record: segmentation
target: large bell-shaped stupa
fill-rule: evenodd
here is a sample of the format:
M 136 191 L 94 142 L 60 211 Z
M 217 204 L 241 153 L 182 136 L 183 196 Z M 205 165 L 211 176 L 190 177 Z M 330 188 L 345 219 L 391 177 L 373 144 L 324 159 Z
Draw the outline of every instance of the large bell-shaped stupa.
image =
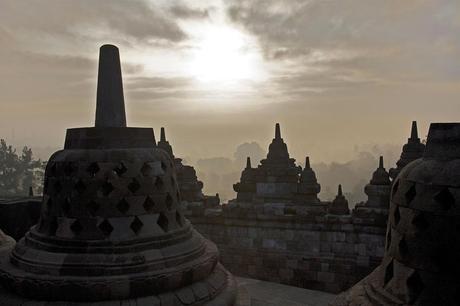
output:
M 235 284 L 232 276 L 219 263 L 219 254 L 216 246 L 196 232 L 180 210 L 180 196 L 173 162 L 167 152 L 156 147 L 153 130 L 149 128 L 138 128 L 126 127 L 124 100 L 118 48 L 111 45 L 103 45 L 100 50 L 100 54 L 95 127 L 67 129 L 64 149 L 53 154 L 46 167 L 44 193 L 40 221 L 16 245 L 8 256 L 3 256 L 0 268 L 0 280 L 3 287 L 0 291 L 0 305 L 11 305 L 48 305 L 75 305 L 233 305 L 235 297 Z

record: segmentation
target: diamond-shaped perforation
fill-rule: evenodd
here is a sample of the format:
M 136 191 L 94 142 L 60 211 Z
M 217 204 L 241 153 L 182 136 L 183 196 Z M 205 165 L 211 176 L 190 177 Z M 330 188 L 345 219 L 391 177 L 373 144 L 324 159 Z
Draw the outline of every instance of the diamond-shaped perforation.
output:
M 101 232 L 106 236 L 110 236 L 114 228 L 113 227 L 107 219 L 103 219 L 105 220 L 101 222 L 98 227 Z
M 400 221 L 401 217 L 400 213 L 399 206 L 397 206 L 395 207 L 394 216 L 394 224 L 396 227 Z
M 100 206 L 96 201 L 92 200 L 87 203 L 87 208 L 91 215 L 95 216 L 100 207 Z
M 86 188 L 86 186 L 81 179 L 74 185 L 75 189 L 79 194 L 83 194 L 85 192 Z
M 183 219 L 181 215 L 177 210 L 176 212 L 176 220 L 177 224 L 181 227 L 183 226 Z
M 154 201 L 149 197 L 151 196 L 147 196 L 143 204 L 143 206 L 146 212 L 151 212 L 155 206 L 155 205 Z
M 165 200 L 165 204 L 168 210 L 171 210 L 173 205 L 173 200 L 170 194 L 168 193 L 167 192 Z
M 394 197 L 397 192 L 399 188 L 399 180 L 400 179 L 396 180 L 394 184 L 393 183 L 392 193 L 392 197 Z
M 104 196 L 108 196 L 114 189 L 113 185 L 108 181 L 106 181 L 102 184 L 101 189 L 101 190 Z
M 441 208 L 445 210 L 448 210 L 455 206 L 455 198 L 447 187 L 438 192 L 434 197 L 435 201 L 440 204 Z
M 88 166 L 86 170 L 89 174 L 91 177 L 95 177 L 96 175 L 100 170 L 100 168 L 97 162 L 93 162 Z
M 130 226 L 130 227 L 136 235 L 139 234 L 139 233 L 143 226 L 144 225 L 140 219 L 136 216 L 132 222 Z
M 65 215 L 68 215 L 70 211 L 71 207 L 71 201 L 69 197 L 66 197 L 62 203 L 61 208 L 62 206 L 62 210 Z
M 398 247 L 399 253 L 402 258 L 406 257 L 409 253 L 409 251 L 407 243 L 404 236 L 403 236 L 399 242 Z
M 427 219 L 424 212 L 418 212 L 414 217 L 412 220 L 412 224 L 420 231 L 423 231 L 427 229 L 430 225 L 430 224 Z
M 53 188 L 54 194 L 59 194 L 61 192 L 63 188 L 61 183 L 59 182 L 61 181 L 57 181 L 53 184 Z
M 123 198 L 117 205 L 117 209 L 124 214 L 129 210 L 130 206 L 128 202 Z
M 51 198 L 47 198 L 49 199 L 46 201 L 46 206 L 49 211 L 53 206 L 54 203 L 53 202 Z
M 408 299 L 407 302 L 410 304 L 414 304 L 422 292 L 424 290 L 425 286 L 418 272 L 414 271 L 408 278 L 406 282 L 407 288 L 407 295 Z
M 161 189 L 164 185 L 164 183 L 161 177 L 157 177 L 155 182 L 155 186 L 157 189 Z
M 141 168 L 141 172 L 143 176 L 151 176 L 153 172 L 153 170 L 149 163 L 147 162 L 145 162 Z
M 164 172 L 166 172 L 167 168 L 166 162 L 165 164 L 162 160 L 161 165 L 161 167 Z
M 405 195 L 406 203 L 409 204 L 413 201 L 416 195 L 416 187 L 414 183 L 406 192 Z
M 116 174 L 120 177 L 125 173 L 126 173 L 128 169 L 127 168 L 123 162 L 120 162 L 120 163 L 114 170 Z
M 169 222 L 168 218 L 162 213 L 161 212 L 157 221 L 157 223 L 164 232 L 168 232 Z
M 384 280 L 384 286 L 386 286 L 391 279 L 392 279 L 394 275 L 394 271 L 393 260 L 391 260 L 385 269 Z
M 65 176 L 71 176 L 73 173 L 75 169 L 74 170 L 74 166 L 72 162 L 66 162 L 64 168 L 64 172 Z
M 134 178 L 133 178 L 131 182 L 128 184 L 128 188 L 132 193 L 136 193 L 140 188 L 141 186 L 139 182 Z
M 74 221 L 73 222 L 70 227 L 71 231 L 76 235 L 78 235 L 82 232 L 83 228 L 83 227 L 78 219 Z

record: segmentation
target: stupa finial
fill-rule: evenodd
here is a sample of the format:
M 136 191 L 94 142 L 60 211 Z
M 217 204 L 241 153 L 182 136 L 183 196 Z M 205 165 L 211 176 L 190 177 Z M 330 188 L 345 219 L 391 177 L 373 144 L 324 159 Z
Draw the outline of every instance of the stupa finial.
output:
M 275 130 L 275 139 L 281 139 L 280 124 L 278 123 L 276 123 Z
M 419 138 L 418 136 L 417 123 L 416 121 L 412 121 L 411 133 L 411 137 L 410 138 L 415 140 Z
M 311 168 L 310 163 L 310 161 L 309 156 L 306 156 L 305 167 L 306 168 Z
M 99 61 L 97 91 L 97 101 L 95 127 L 126 127 L 126 119 L 121 71 L 119 52 L 118 48 L 113 45 L 104 45 L 100 48 Z
M 251 164 L 251 160 L 249 156 L 247 158 L 246 169 L 248 169 L 252 168 Z
M 338 196 L 342 196 L 343 194 L 342 190 L 342 186 L 340 183 L 338 186 Z
M 383 156 L 380 156 L 379 161 L 379 168 L 384 168 L 384 165 Z
M 165 142 L 166 140 L 165 132 L 165 128 L 163 127 L 161 127 L 161 130 L 160 141 Z

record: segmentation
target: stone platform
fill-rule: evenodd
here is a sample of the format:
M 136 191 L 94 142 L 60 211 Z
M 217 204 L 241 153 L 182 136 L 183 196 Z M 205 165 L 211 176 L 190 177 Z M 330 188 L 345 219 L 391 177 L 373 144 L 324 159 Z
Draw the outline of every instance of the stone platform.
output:
M 336 296 L 333 294 L 312 290 L 299 288 L 275 283 L 246 278 L 237 278 L 238 289 L 237 302 L 236 306 L 319 306 L 327 306 Z

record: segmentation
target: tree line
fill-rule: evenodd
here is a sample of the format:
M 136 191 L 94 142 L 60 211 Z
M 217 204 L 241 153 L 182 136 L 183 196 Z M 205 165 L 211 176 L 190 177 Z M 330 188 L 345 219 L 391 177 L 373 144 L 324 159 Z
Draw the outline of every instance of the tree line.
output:
M 31 148 L 24 146 L 19 153 L 13 146 L 7 144 L 5 140 L 1 138 L 0 143 L 0 197 L 4 197 L 25 196 L 29 194 L 31 187 L 35 194 L 42 194 L 44 170 L 46 163 L 39 159 L 35 159 Z

